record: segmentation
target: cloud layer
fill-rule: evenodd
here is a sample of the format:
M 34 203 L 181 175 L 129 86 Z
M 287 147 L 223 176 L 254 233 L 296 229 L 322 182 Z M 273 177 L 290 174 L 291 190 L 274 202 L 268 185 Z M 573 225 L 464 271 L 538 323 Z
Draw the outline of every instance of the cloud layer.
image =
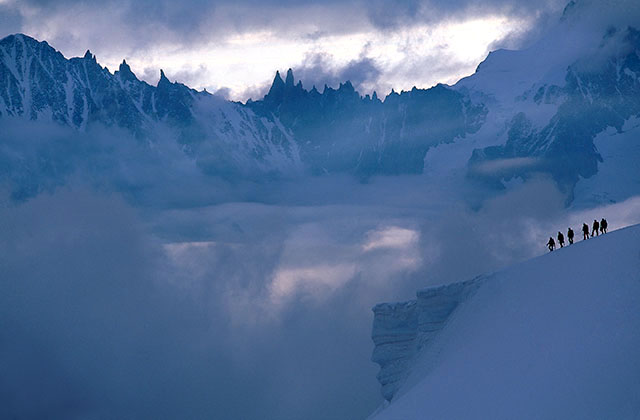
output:
M 189 180 L 189 172 L 181 174 L 179 195 L 163 186 L 174 182 L 159 176 L 158 165 L 129 166 L 126 171 L 134 180 L 145 173 L 160 186 L 146 189 L 143 201 L 127 193 L 129 203 L 103 185 L 58 187 L 20 204 L 7 199 L 0 200 L 0 262 L 0 343 L 0 412 L 3 417 L 116 417 L 289 419 L 364 418 L 380 400 L 375 367 L 370 361 L 371 307 L 377 302 L 411 299 L 417 289 L 431 285 L 462 280 L 541 253 L 550 232 L 606 215 L 614 228 L 638 221 L 638 199 L 607 208 L 573 213 L 563 209 L 565 198 L 548 179 L 534 179 L 488 201 L 477 211 L 470 210 L 462 198 L 463 190 L 452 195 L 445 185 L 433 186 L 426 177 L 380 177 L 365 185 L 345 177 L 314 178 L 242 188 L 233 196 L 218 186 L 220 205 L 184 199 L 185 194 L 197 197 L 213 188 L 212 182 L 202 184 Z M 181 204 L 167 209 L 167 194 Z

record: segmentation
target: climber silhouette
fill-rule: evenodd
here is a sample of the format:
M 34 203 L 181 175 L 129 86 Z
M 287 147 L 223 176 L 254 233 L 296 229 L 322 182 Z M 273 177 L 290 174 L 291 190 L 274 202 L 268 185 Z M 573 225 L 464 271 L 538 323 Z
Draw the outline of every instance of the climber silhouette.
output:
M 549 249 L 550 252 L 554 250 L 555 246 L 555 242 L 553 238 L 551 237 L 550 237 L 548 242 L 547 245 Z
M 568 228 L 567 236 L 568 238 L 569 244 L 573 244 L 574 232 L 571 228 Z
M 589 238 L 589 228 L 587 224 L 585 223 L 583 223 L 582 232 L 583 230 L 583 240 L 585 240 Z
M 560 232 L 558 232 L 557 238 L 561 248 L 563 248 L 564 242 L 564 237 L 562 233 Z
M 596 220 L 594 220 L 592 227 L 592 231 L 591 236 L 598 236 L 599 234 L 599 222 Z
M 600 223 L 600 230 L 602 234 L 607 233 L 608 221 L 604 218 L 603 217 Z

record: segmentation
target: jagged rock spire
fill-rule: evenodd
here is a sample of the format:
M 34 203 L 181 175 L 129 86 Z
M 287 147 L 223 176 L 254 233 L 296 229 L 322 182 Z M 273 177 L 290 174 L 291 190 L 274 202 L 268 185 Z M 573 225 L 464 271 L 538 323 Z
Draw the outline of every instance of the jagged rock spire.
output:
M 276 74 L 273 81 L 272 86 L 272 90 L 274 87 L 278 87 L 285 84 L 284 83 L 284 82 L 279 72 L 280 71 L 276 71 Z
M 346 89 L 344 90 L 351 91 L 355 91 L 355 89 L 352 84 L 348 79 L 346 82 L 342 83 L 340 83 L 339 90 Z
M 118 71 L 117 72 L 121 80 L 137 80 L 137 78 L 133 72 L 132 72 L 130 67 L 126 62 L 126 60 L 123 60 L 119 67 Z
M 93 61 L 96 61 L 96 59 L 95 55 L 92 54 L 89 49 L 88 49 L 83 57 L 85 59 Z
M 171 83 L 166 76 L 163 70 L 164 69 L 160 69 L 160 78 L 158 82 L 157 86 L 159 86 L 163 84 L 171 84 Z
M 265 97 L 265 100 L 275 102 L 280 102 L 284 96 L 285 84 L 278 70 L 277 71 L 270 89 L 268 93 Z
M 284 102 L 295 102 L 306 94 L 301 81 L 296 84 L 292 69 L 288 68 L 284 82 L 278 70 L 269 91 L 263 100 L 276 104 L 280 104 Z
M 285 86 L 289 87 L 293 87 L 294 85 L 294 78 L 293 73 L 291 68 L 289 68 L 286 75 Z

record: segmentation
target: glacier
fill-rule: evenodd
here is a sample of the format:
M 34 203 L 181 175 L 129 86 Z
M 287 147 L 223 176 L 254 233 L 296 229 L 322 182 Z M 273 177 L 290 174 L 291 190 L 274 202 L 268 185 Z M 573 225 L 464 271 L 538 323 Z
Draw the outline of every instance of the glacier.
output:
M 418 291 L 417 301 L 374 306 L 373 340 L 376 345 L 372 359 L 382 366 L 379 377 L 384 395 L 390 401 L 369 418 L 377 419 L 552 418 L 636 418 L 640 412 L 640 365 L 636 356 L 640 338 L 640 257 L 640 224 L 596 237 L 467 282 L 450 284 Z

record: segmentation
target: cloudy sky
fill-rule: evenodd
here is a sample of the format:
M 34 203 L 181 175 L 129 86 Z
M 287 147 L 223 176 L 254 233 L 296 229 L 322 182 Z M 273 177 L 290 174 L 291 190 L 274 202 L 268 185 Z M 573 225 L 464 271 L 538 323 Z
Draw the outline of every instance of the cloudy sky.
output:
M 162 67 L 170 78 L 200 89 L 204 88 L 240 100 L 262 96 L 276 71 L 291 67 L 306 86 L 336 84 L 349 78 L 362 93 L 381 92 L 431 86 L 439 82 L 452 83 L 471 73 L 490 50 L 500 47 L 520 47 L 560 14 L 567 1 L 473 0 L 434 1 L 348 0 L 343 1 L 277 0 L 189 0 L 178 2 L 166 0 L 0 0 L 0 37 L 19 31 L 48 42 L 68 57 L 82 55 L 87 48 L 97 55 L 99 62 L 114 71 L 124 57 L 139 77 L 155 84 Z

